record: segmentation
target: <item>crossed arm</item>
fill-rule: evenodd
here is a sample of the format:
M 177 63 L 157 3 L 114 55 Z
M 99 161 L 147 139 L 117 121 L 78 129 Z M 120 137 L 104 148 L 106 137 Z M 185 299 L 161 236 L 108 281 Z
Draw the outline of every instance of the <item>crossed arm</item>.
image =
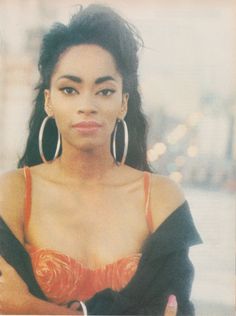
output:
M 6 314 L 33 314 L 70 315 L 83 315 L 82 312 L 54 304 L 37 298 L 30 293 L 28 287 L 13 268 L 0 256 L 0 310 Z M 0 178 L 0 213 L 9 224 L 10 227 L 18 240 L 23 244 L 23 215 L 24 202 L 22 198 L 24 195 L 24 179 L 20 171 L 17 171 Z M 166 185 L 169 191 L 172 190 L 172 203 L 181 204 L 180 202 L 183 197 L 173 184 L 167 181 Z M 175 316 L 177 313 L 177 307 L 172 295 L 167 305 L 163 316 Z M 153 219 L 155 227 L 161 224 L 159 222 L 169 215 L 167 211 L 161 214 L 160 211 L 157 217 L 154 213 Z M 160 209 L 156 203 L 154 198 L 154 207 L 151 209 Z M 165 188 L 165 179 L 161 187 Z M 170 206 L 165 209 L 173 209 L 175 208 Z M 165 210 L 164 206 L 161 210 Z M 22 212 L 18 211 L 22 208 Z M 159 195 L 160 191 L 158 187 Z
M 45 301 L 37 298 L 30 293 L 28 287 L 13 268 L 0 256 L 0 312 L 6 314 L 33 315 L 31 314 L 40 315 L 83 315 L 83 312 L 81 312 L 72 308 L 68 308 L 51 303 Z M 177 304 L 174 295 L 170 296 L 163 316 L 177 316 Z M 78 309 L 78 305 L 74 307 Z
M 0 269 L 1 273 L 0 280 L 0 311 L 6 314 L 31 314 L 42 315 L 46 314 L 51 315 L 83 315 L 83 313 L 61 306 L 51 303 L 45 301 L 37 298 L 30 293 L 28 287 L 13 268 L 0 256 Z

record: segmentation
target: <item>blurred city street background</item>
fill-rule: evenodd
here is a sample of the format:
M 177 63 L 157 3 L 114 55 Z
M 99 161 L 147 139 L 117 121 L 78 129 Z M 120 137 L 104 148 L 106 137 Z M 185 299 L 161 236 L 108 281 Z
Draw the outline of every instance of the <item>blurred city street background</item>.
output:
M 193 189 L 185 188 L 186 197 L 189 202 L 194 220 L 203 240 L 203 245 L 192 247 L 190 252 L 190 256 L 195 268 L 195 280 L 193 284 L 192 299 L 196 309 L 196 316 L 231 316 L 235 315 L 235 279 L 234 275 L 235 271 L 235 219 L 235 211 L 236 205 L 235 196 L 229 194 L 218 190 L 217 191 L 197 189 Z
M 196 224 L 204 243 L 191 249 L 190 255 L 195 267 L 196 272 L 192 295 L 197 311 L 196 316 L 235 316 L 235 244 L 236 172 L 236 3 L 232 0 L 190 0 L 186 1 L 156 0 L 137 1 L 133 0 L 106 0 L 102 1 L 68 0 L 0 0 L 0 145 L 0 173 L 14 168 L 23 149 L 27 135 L 28 121 L 32 107 L 32 101 L 34 97 L 34 88 L 38 81 L 37 62 L 41 38 L 50 25 L 57 20 L 65 24 L 71 15 L 79 9 L 79 4 L 86 5 L 94 2 L 110 5 L 136 26 L 144 39 L 145 47 L 140 53 L 140 85 L 142 93 L 144 109 L 150 124 L 147 157 L 156 172 L 167 175 L 183 186 Z

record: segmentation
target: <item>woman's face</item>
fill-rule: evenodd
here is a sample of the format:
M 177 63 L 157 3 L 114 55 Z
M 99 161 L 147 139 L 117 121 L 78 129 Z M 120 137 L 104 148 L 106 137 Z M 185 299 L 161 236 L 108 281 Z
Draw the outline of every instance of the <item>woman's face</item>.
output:
M 57 126 L 62 136 L 62 141 L 68 143 L 78 149 L 83 150 L 90 150 L 100 146 L 110 148 L 110 138 L 117 119 L 125 117 L 127 110 L 128 95 L 122 93 L 122 78 L 116 67 L 115 61 L 110 53 L 99 46 L 91 44 L 84 44 L 71 47 L 64 52 L 60 58 L 57 64 L 51 79 L 50 89 L 45 91 L 45 110 L 49 116 L 54 116 Z

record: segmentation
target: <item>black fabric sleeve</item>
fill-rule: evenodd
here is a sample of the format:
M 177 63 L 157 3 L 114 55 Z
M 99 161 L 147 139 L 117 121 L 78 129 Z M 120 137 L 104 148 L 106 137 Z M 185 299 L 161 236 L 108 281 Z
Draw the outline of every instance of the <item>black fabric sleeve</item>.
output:
M 137 309 L 133 314 L 142 315 L 158 315 L 163 316 L 164 312 L 168 299 L 169 295 L 173 294 L 176 296 L 178 304 L 178 316 L 194 316 L 194 307 L 190 300 L 191 289 L 194 276 L 194 269 L 192 264 L 188 257 L 188 249 L 183 249 L 170 254 L 165 258 L 164 257 L 160 267 L 156 267 L 156 276 L 148 290 L 148 295 L 142 299 L 140 299 L 140 303 Z
M 166 304 L 169 294 L 175 294 L 179 305 L 178 312 L 178 316 L 190 316 L 194 315 L 194 309 L 189 299 L 193 277 L 193 267 L 188 257 L 188 251 L 190 246 L 201 243 L 201 239 L 194 225 L 188 206 L 186 201 L 147 239 L 142 250 L 142 256 L 135 275 L 125 288 L 119 292 L 108 289 L 103 290 L 86 302 L 89 315 L 163 315 L 163 311 Z M 27 284 L 32 294 L 42 299 L 47 300 L 37 283 L 34 276 L 30 259 L 28 253 L 10 230 L 1 217 L 0 219 L 0 255 L 4 257 L 7 262 L 12 265 Z
M 44 294 L 38 284 L 34 276 L 31 261 L 29 256 L 24 247 L 14 235 L 9 228 L 1 216 L 0 218 L 0 255 L 13 267 L 29 287 L 29 291 L 35 296 L 41 299 L 47 300 Z
M 176 295 L 178 303 L 178 316 L 190 316 L 194 315 L 194 308 L 189 299 L 191 292 L 191 288 L 194 275 L 194 268 L 188 257 L 189 247 L 201 243 L 201 239 L 194 225 L 187 201 L 185 201 L 158 229 L 156 232 L 151 235 L 144 245 L 142 257 L 136 273 L 127 286 L 119 292 L 114 292 L 110 288 L 98 293 L 92 298 L 86 302 L 89 314 L 94 315 L 160 315 L 162 316 L 167 302 L 168 296 L 172 294 Z
M 97 294 L 90 300 L 86 304 L 88 308 L 89 314 L 94 315 L 150 315 L 163 316 L 169 295 L 173 294 L 176 295 L 178 306 L 178 316 L 194 316 L 194 309 L 193 305 L 189 300 L 194 273 L 193 266 L 188 257 L 188 253 L 187 249 L 183 249 L 170 254 L 158 262 L 153 266 L 146 265 L 147 269 L 143 275 L 145 278 L 146 288 L 141 282 L 139 287 L 135 290 L 130 290 L 122 291 L 118 293 L 109 289 L 107 289 Z

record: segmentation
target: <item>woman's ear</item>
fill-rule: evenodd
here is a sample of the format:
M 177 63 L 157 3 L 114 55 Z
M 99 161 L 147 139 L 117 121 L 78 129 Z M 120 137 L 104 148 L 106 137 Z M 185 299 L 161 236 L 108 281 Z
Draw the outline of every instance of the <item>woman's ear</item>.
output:
M 53 116 L 53 111 L 51 103 L 50 92 L 50 90 L 49 89 L 45 89 L 44 92 L 44 109 L 48 116 L 51 116 L 49 117 Z
M 128 93 L 124 93 L 122 99 L 122 103 L 119 117 L 120 119 L 124 119 L 127 113 L 128 109 L 128 105 L 129 95 Z

